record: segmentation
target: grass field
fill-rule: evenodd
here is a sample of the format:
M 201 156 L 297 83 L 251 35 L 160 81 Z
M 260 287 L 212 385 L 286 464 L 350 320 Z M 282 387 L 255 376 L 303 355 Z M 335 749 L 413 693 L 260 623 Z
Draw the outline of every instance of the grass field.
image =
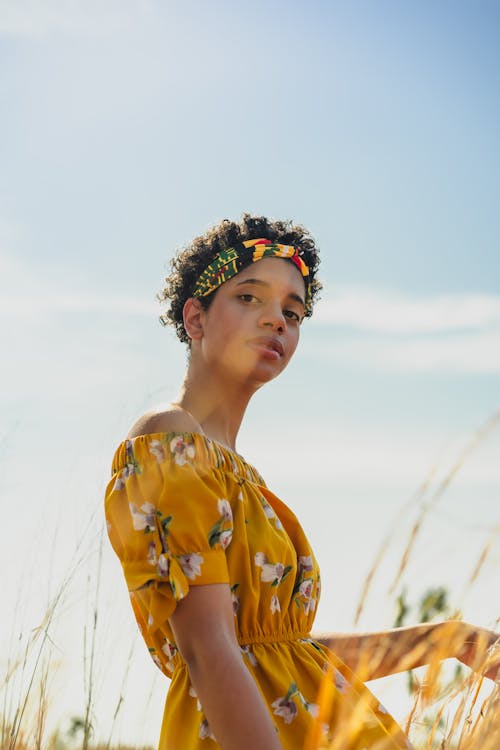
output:
M 35 624 L 17 622 L 19 612 L 13 612 L 14 625 L 0 686 L 0 750 L 152 750 L 152 744 L 120 744 L 116 728 L 127 701 L 127 678 L 131 655 L 124 665 L 124 675 L 118 691 L 113 715 L 104 742 L 100 731 L 97 702 L 103 650 L 98 607 L 103 545 L 107 543 L 102 528 L 102 521 L 98 519 L 98 532 L 78 550 L 41 621 Z M 488 653 L 485 644 L 478 643 L 474 669 L 450 670 L 450 664 L 442 661 L 443 654 L 449 653 L 450 644 L 457 635 L 451 626 L 434 644 L 434 658 L 425 671 L 416 673 L 408 693 L 408 714 L 403 726 L 417 750 L 498 750 L 500 746 L 500 686 L 481 676 L 487 664 L 499 659 L 499 653 Z M 82 567 L 82 560 L 94 567 L 87 575 L 91 584 L 87 601 L 87 616 L 78 635 L 84 646 L 79 680 L 83 676 L 83 699 L 77 716 L 60 716 L 52 694 L 61 660 L 51 634 L 56 621 L 63 622 L 66 616 L 65 602 L 69 588 Z M 327 691 L 319 691 L 318 733 L 310 738 L 306 750 L 320 750 L 321 720 L 328 708 Z M 413 546 L 420 530 L 422 518 L 418 518 L 410 532 L 395 580 L 401 576 L 413 551 Z M 345 750 L 349 747 L 349 735 L 356 718 L 347 718 L 328 750 Z M 366 578 L 358 608 L 358 617 L 362 610 L 384 550 L 383 546 Z M 467 449 L 457 460 L 449 475 L 438 488 L 441 493 L 445 491 L 468 454 Z M 476 580 L 487 553 L 484 549 L 470 578 L 471 586 Z M 426 620 L 447 613 L 437 605 L 420 616 Z M 381 656 L 368 654 L 364 666 L 367 675 L 374 665 L 369 661 Z M 473 441 L 483 440 L 487 432 L 483 429 L 474 436 Z M 492 598 L 499 587 L 492 582 Z M 411 660 L 410 648 L 406 655 Z

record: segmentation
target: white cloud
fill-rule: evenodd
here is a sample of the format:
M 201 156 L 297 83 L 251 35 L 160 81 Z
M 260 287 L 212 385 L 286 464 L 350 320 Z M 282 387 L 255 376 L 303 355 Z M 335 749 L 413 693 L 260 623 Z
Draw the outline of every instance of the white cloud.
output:
M 377 359 L 380 366 L 389 363 L 397 370 L 406 371 L 421 372 L 443 370 L 450 372 L 477 373 L 489 374 L 500 373 L 500 331 L 487 333 L 482 333 L 458 336 L 452 338 L 417 341 L 406 341 L 398 345 L 388 345 L 379 350 Z
M 248 460 L 254 460 L 264 475 L 281 482 L 303 483 L 305 475 L 311 484 L 325 486 L 331 485 L 362 488 L 391 488 L 412 491 L 427 477 L 435 464 L 439 467 L 434 480 L 434 487 L 447 474 L 471 439 L 471 434 L 452 434 L 433 425 L 432 429 L 420 430 L 416 427 L 372 425 L 366 422 L 356 427 L 350 422 L 324 425 L 317 421 L 309 425 L 301 423 L 301 435 L 312 437 L 301 440 L 299 461 L 290 461 L 290 447 L 282 441 L 281 433 L 267 429 L 256 436 L 252 434 L 244 435 Z M 500 465 L 497 460 L 500 443 L 498 430 L 487 437 L 467 459 L 456 480 L 458 484 L 485 488 L 498 486 L 500 482 Z
M 134 3 L 129 0 L 2 0 L 0 7 L 0 34 L 13 36 L 36 37 L 45 36 L 52 33 L 72 34 L 96 36 L 104 35 L 116 30 L 132 29 L 139 19 L 147 15 L 153 6 L 149 0 Z
M 51 276 L 50 269 L 28 263 L 12 255 L 0 254 L 0 316 L 4 316 L 10 320 L 14 318 L 32 322 L 39 321 L 44 314 L 54 314 L 66 312 L 93 312 L 117 314 L 157 316 L 161 313 L 161 307 L 152 294 L 150 298 L 103 292 L 99 293 L 89 289 L 75 287 L 74 278 L 69 282 L 62 278 L 57 281 Z
M 426 298 L 411 297 L 395 293 L 385 294 L 378 289 L 340 287 L 335 298 L 321 302 L 311 324 L 317 334 L 314 338 L 304 336 L 301 346 L 301 353 L 309 358 L 335 361 L 342 365 L 376 369 L 385 372 L 400 372 L 489 374 L 500 373 L 500 296 L 481 294 L 440 295 Z M 107 315 L 147 316 L 155 319 L 163 310 L 154 297 L 111 293 L 85 287 L 75 288 L 74 278 L 69 284 L 60 276 L 56 281 L 49 270 L 26 263 L 12 255 L 0 255 L 0 316 L 7 319 L 10 325 L 15 318 L 28 324 L 39 323 L 43 316 L 65 313 L 98 313 Z M 356 330 L 355 336 L 345 329 L 340 336 L 337 331 L 343 326 Z
M 339 286 L 335 292 L 335 296 L 319 303 L 312 324 L 317 332 L 321 330 L 321 342 L 304 340 L 302 348 L 306 356 L 324 358 L 352 366 L 377 369 L 384 372 L 407 372 L 489 374 L 500 373 L 500 296 L 491 294 L 467 293 L 417 297 L 365 287 Z M 344 329 L 340 337 L 337 332 L 324 340 L 325 324 L 329 324 L 329 331 Z M 349 335 L 349 329 L 354 331 L 356 335 Z
M 53 294 L 48 288 L 45 293 L 35 292 L 29 295 L 3 294 L 0 300 L 0 313 L 25 319 L 38 318 L 44 313 L 81 312 L 95 312 L 117 314 L 157 316 L 161 313 L 160 304 L 145 298 L 133 298 L 129 296 L 108 295 L 76 290 L 73 292 L 53 290 Z
M 319 301 L 311 325 L 325 324 L 381 334 L 432 334 L 457 331 L 478 330 L 497 328 L 500 336 L 500 296 L 481 294 L 452 294 L 425 298 L 410 297 L 392 292 L 385 293 L 379 289 L 339 286 L 333 298 Z M 24 317 L 39 316 L 40 312 L 83 311 L 115 312 L 148 315 L 158 313 L 159 308 L 152 295 L 151 300 L 106 294 L 100 294 L 85 290 L 75 289 L 72 281 L 70 293 L 62 284 L 58 287 L 52 282 L 48 274 L 44 278 L 40 278 L 40 270 L 11 256 L 0 255 L 0 269 L 3 289 L 0 300 L 0 311 Z
M 351 327 L 356 329 L 384 333 L 433 333 L 491 326 L 500 326 L 500 296 L 484 294 L 452 294 L 423 297 L 407 296 L 393 292 L 361 287 L 339 286 L 334 292 L 334 298 L 320 301 L 313 319 L 318 322 Z
M 416 339 L 391 338 L 373 335 L 338 341 L 325 342 L 320 345 L 310 342 L 304 342 L 303 351 L 308 356 L 326 358 L 340 363 L 374 369 L 385 372 L 421 372 L 434 373 L 438 372 L 476 374 L 491 374 L 500 373 L 500 331 L 483 332 L 479 331 L 461 335 L 447 336 L 432 336 Z

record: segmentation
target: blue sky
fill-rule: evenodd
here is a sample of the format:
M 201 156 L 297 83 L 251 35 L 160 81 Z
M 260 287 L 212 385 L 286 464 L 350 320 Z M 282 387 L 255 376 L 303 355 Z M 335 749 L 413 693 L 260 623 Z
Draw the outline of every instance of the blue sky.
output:
M 81 673 L 82 622 L 88 617 L 87 573 L 94 582 L 104 486 L 113 449 L 142 410 L 174 397 L 184 369 L 184 349 L 159 323 L 155 297 L 174 251 L 221 218 L 238 218 L 244 210 L 304 223 L 316 237 L 322 253 L 323 298 L 313 319 L 304 324 L 300 349 L 286 374 L 254 398 L 237 446 L 300 515 L 317 551 L 326 584 L 317 624 L 324 629 L 349 629 L 362 581 L 382 540 L 397 518 L 394 534 L 361 624 L 364 629 L 390 626 L 394 608 L 387 586 L 418 508 L 407 502 L 436 463 L 436 481 L 448 472 L 474 433 L 500 407 L 500 213 L 498 204 L 500 71 L 498 44 L 500 13 L 497 3 L 211 2 L 5 0 L 0 7 L 0 343 L 2 347 L 2 502 L 24 532 L 22 542 L 7 524 L 0 534 L 5 565 L 20 555 L 19 575 L 6 582 L 5 601 L 19 604 L 14 626 L 26 632 L 40 622 L 46 602 L 71 566 L 74 547 L 84 534 L 84 562 L 77 568 L 53 634 L 59 666 L 53 701 L 61 717 L 81 711 L 80 685 L 63 691 L 67 673 Z M 498 507 L 500 436 L 498 426 L 477 446 L 438 505 L 429 514 L 404 582 L 415 599 L 429 585 L 447 584 L 467 618 L 491 626 L 499 614 L 492 591 L 499 570 Z M 113 555 L 105 546 L 101 597 L 101 696 L 113 702 L 134 629 Z M 148 728 L 144 730 L 144 687 L 113 731 L 125 740 L 155 739 L 165 687 L 157 680 Z M 138 643 L 129 689 L 152 682 L 151 668 Z M 466 581 L 489 539 L 493 545 L 473 589 Z M 96 716 L 99 732 L 107 733 L 106 717 Z M 116 619 L 128 628 L 116 635 Z

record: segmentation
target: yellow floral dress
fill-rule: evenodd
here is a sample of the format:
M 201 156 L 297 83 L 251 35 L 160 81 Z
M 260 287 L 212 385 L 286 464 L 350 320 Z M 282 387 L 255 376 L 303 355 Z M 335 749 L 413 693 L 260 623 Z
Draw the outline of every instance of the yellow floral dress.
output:
M 175 643 L 168 621 L 178 601 L 187 595 L 190 586 L 227 582 L 231 590 L 236 635 L 241 649 L 241 657 L 257 683 L 271 713 L 284 750 L 337 746 L 345 750 L 411 748 L 397 724 L 365 686 L 358 682 L 346 666 L 310 636 L 320 592 L 320 574 L 314 555 L 295 514 L 268 489 L 260 474 L 238 454 L 199 433 L 158 433 L 143 435 L 121 443 L 114 456 L 111 480 L 106 490 L 105 507 L 109 537 L 122 566 L 136 619 L 154 662 L 170 680 L 158 750 L 209 750 L 218 747 L 189 678 L 189 673 Z

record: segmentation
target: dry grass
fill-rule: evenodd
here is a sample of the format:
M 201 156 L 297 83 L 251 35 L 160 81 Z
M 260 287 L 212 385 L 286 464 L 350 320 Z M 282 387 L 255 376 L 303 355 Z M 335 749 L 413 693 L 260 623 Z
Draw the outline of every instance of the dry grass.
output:
M 399 582 L 408 565 L 417 538 L 422 528 L 425 518 L 436 506 L 441 499 L 460 470 L 474 451 L 493 431 L 500 423 L 500 410 L 497 410 L 477 431 L 468 442 L 449 471 L 431 494 L 430 499 L 425 498 L 432 488 L 432 485 L 440 464 L 436 463 L 402 510 L 403 514 L 409 508 L 418 507 L 419 511 L 410 533 L 395 576 L 389 590 L 389 594 L 394 593 Z M 365 580 L 355 616 L 355 624 L 358 623 L 366 603 L 371 586 L 397 527 L 396 521 L 380 546 L 373 563 Z M 470 584 L 476 579 L 488 553 L 489 548 L 484 550 L 469 581 Z M 492 534 L 498 534 L 499 528 L 492 530 Z
M 141 745 L 115 744 L 110 745 L 106 744 L 89 745 L 89 750 L 156 750 L 151 745 Z M 56 734 L 52 737 L 43 745 L 43 750 L 73 750 L 76 746 L 73 744 L 68 744 Z M 16 746 L 16 750 L 34 750 L 37 746 L 33 744 L 32 740 L 19 737 Z M 7 750 L 8 745 L 4 746 L 0 746 L 1 750 Z
M 89 552 L 82 553 L 84 534 L 72 564 L 38 627 L 30 631 L 28 637 L 19 638 L 14 654 L 9 654 L 6 671 L 0 687 L 3 694 L 0 709 L 0 750 L 126 750 L 154 750 L 148 746 L 113 744 L 111 736 L 106 743 L 92 744 L 96 649 L 99 613 L 98 606 L 102 544 L 102 535 L 96 548 L 91 552 L 97 562 L 97 574 L 94 578 L 94 598 L 89 605 L 91 612 L 90 625 L 84 625 L 84 662 L 82 671 L 85 681 L 86 700 L 82 708 L 82 718 L 73 736 L 57 730 L 47 737 L 47 715 L 50 704 L 50 678 L 57 666 L 53 658 L 53 649 L 49 631 L 71 580 L 84 561 L 88 563 Z M 489 683 L 490 689 L 486 690 L 481 674 L 500 654 L 488 653 L 484 644 L 478 644 L 474 671 L 455 676 L 452 680 L 443 676 L 442 656 L 450 653 L 450 645 L 457 636 L 452 628 L 443 630 L 433 644 L 433 655 L 424 678 L 416 684 L 405 727 L 417 750 L 500 750 L 500 687 Z M 424 497 L 430 492 L 437 469 L 433 469 L 409 502 L 420 507 L 391 586 L 393 593 L 407 567 L 426 516 L 440 500 L 464 463 L 479 443 L 485 439 L 500 422 L 499 410 L 476 433 L 428 500 Z M 350 747 L 366 707 L 360 704 L 355 711 L 340 717 L 339 730 L 330 745 L 321 744 L 321 723 L 331 710 L 332 692 L 329 688 L 332 674 L 327 671 L 318 697 L 319 713 L 316 731 L 309 738 L 306 750 L 345 750 Z M 366 578 L 356 615 L 359 620 L 372 584 L 391 539 L 390 533 L 382 544 Z M 388 648 L 382 643 L 379 651 L 365 655 L 360 661 L 359 676 L 363 679 L 374 670 L 374 662 L 386 658 Z M 492 548 L 493 535 L 481 551 L 465 586 L 470 588 L 476 581 Z M 400 656 L 400 669 L 410 668 L 422 644 L 407 644 Z M 112 723 L 111 734 L 124 703 L 126 681 L 132 655 L 130 651 Z M 373 750 L 386 750 L 378 745 Z
M 463 623 L 450 621 L 430 639 L 432 656 L 422 681 L 416 685 L 413 704 L 404 728 L 417 750 L 498 750 L 500 746 L 500 687 L 481 676 L 492 667 L 500 667 L 500 645 L 492 649 L 486 639 L 478 639 L 473 665 L 474 669 L 463 677 L 460 673 L 451 680 L 444 678 L 444 658 L 451 652 L 458 652 L 464 640 Z M 314 733 L 310 737 L 305 750 L 344 750 L 351 747 L 358 747 L 355 741 L 365 711 L 368 707 L 359 702 L 353 713 L 346 703 L 337 703 L 340 730 L 329 744 L 321 743 L 321 724 L 330 713 L 337 695 L 330 687 L 335 666 L 332 662 L 324 678 L 319 697 L 319 714 Z M 358 676 L 364 681 L 384 658 L 394 659 L 394 645 L 388 643 L 376 654 L 368 653 L 361 655 Z M 402 643 L 398 660 L 403 669 L 408 668 L 430 644 L 426 642 Z M 376 750 L 393 750 L 394 745 L 389 738 L 385 744 L 376 744 Z M 485 683 L 489 682 L 490 690 L 484 691 Z

